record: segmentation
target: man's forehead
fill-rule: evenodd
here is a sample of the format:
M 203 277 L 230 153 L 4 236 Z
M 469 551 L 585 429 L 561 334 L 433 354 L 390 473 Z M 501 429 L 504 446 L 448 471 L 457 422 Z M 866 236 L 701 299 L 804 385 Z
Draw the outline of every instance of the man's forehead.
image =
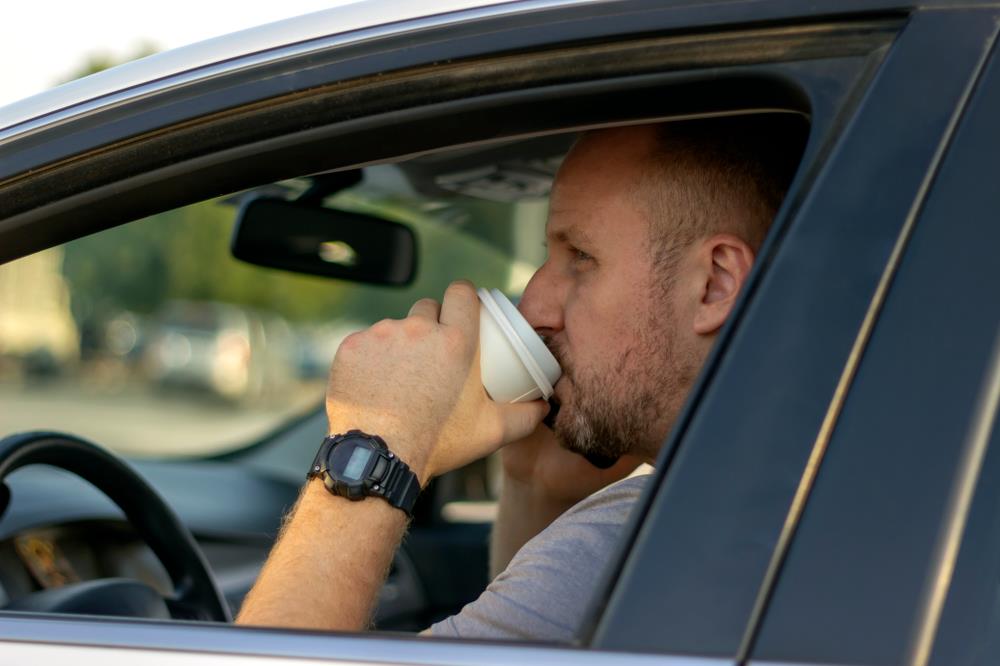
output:
M 628 184 L 614 183 L 615 187 L 607 188 L 602 183 L 590 188 L 573 189 L 564 187 L 554 190 L 550 200 L 545 232 L 548 239 L 565 241 L 576 244 L 606 240 L 608 233 L 618 233 L 612 230 L 620 227 L 638 212 Z
M 572 178 L 566 178 L 564 173 L 557 177 L 551 192 L 546 227 L 546 237 L 551 240 L 555 240 L 582 243 L 588 241 L 593 234 L 595 224 L 600 224 L 600 220 L 595 220 L 593 214 L 593 193 Z

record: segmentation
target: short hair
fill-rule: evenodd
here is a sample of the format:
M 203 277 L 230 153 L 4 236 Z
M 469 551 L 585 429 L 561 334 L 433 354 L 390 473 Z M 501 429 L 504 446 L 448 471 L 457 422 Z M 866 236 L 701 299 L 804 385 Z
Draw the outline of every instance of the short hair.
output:
M 741 238 L 756 251 L 760 247 L 788 189 L 803 153 L 808 133 L 808 122 L 798 114 L 768 113 L 660 123 L 654 127 L 654 142 L 647 157 L 648 168 L 643 170 L 635 192 L 650 216 L 650 246 L 656 268 L 670 275 L 681 252 L 693 242 L 717 233 L 731 233 Z

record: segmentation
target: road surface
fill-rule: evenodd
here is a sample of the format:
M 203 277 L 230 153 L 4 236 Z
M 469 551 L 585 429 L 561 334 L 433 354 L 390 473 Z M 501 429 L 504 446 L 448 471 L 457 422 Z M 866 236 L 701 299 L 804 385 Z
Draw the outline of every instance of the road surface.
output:
M 8 382 L 0 383 L 0 436 L 27 430 L 58 430 L 78 435 L 125 455 L 147 457 L 203 455 L 225 451 L 251 443 L 291 419 L 321 405 L 323 397 L 323 383 L 304 385 L 287 397 L 283 404 L 250 405 L 243 407 L 227 404 L 209 395 L 194 393 L 171 393 L 140 385 L 122 386 L 110 390 L 65 381 L 27 384 Z

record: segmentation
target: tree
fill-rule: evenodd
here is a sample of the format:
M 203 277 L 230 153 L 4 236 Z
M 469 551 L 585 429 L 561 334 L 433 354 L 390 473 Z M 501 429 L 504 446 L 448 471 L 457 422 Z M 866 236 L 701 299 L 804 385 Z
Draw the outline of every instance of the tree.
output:
M 418 275 L 409 288 L 366 286 L 251 266 L 232 259 L 228 249 L 236 208 L 224 200 L 212 200 L 180 208 L 69 243 L 65 249 L 64 273 L 73 293 L 74 310 L 80 322 L 93 318 L 100 322 L 122 310 L 153 314 L 171 300 L 221 301 L 274 312 L 294 321 L 328 321 L 339 317 L 365 322 L 388 316 L 403 317 L 413 301 L 425 295 L 439 298 L 449 281 L 462 276 L 484 286 L 508 286 L 514 241 L 511 220 L 517 206 L 457 197 L 430 210 L 427 201 L 350 189 L 333 197 L 329 205 L 392 219 L 412 226 L 418 237 Z M 117 64 L 111 56 L 99 53 L 90 55 L 73 74 L 81 77 Z M 136 48 L 135 58 L 151 54 L 156 48 L 147 43 Z

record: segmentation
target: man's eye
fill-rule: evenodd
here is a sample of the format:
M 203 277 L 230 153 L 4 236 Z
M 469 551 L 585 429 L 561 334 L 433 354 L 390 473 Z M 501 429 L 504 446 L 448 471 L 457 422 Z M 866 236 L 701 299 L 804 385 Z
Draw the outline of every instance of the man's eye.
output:
M 589 261 L 594 259 L 594 257 L 583 251 L 577 248 L 571 248 L 573 255 L 575 261 Z

